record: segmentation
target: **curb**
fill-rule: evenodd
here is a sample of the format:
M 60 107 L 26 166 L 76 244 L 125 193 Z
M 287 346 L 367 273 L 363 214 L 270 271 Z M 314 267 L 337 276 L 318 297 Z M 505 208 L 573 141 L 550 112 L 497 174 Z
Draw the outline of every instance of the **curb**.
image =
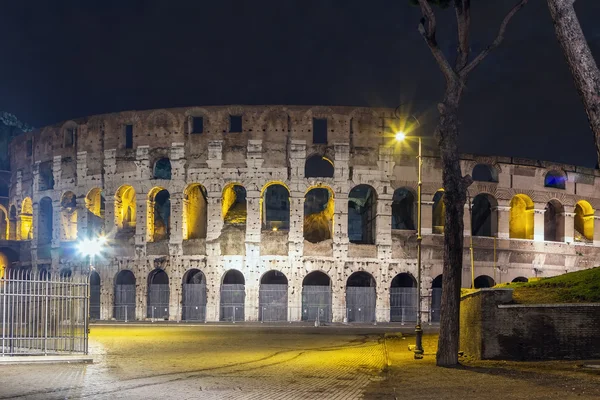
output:
M 32 364 L 41 364 L 48 363 L 46 364 L 65 363 L 84 363 L 89 364 L 93 363 L 93 357 L 88 355 L 51 355 L 47 356 L 10 356 L 0 357 L 0 365 Z

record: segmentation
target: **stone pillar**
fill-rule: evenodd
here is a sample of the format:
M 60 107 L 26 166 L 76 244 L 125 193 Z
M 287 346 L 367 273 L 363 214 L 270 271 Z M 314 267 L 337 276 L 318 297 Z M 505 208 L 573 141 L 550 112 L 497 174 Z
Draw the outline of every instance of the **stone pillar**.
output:
M 342 322 L 346 321 L 346 308 L 345 285 L 346 283 L 344 279 L 336 279 L 332 276 L 332 322 Z M 343 278 L 343 273 L 339 275 Z
M 337 182 L 347 182 L 349 178 L 349 171 L 350 147 L 348 143 L 335 143 L 334 146 L 335 155 L 334 162 L 335 166 L 334 173 L 334 180 Z
M 104 232 L 107 234 L 111 233 L 115 234 L 117 230 L 117 226 L 115 218 L 116 217 L 115 212 L 115 205 L 116 201 L 114 196 L 105 196 L 105 203 L 104 226 Z
M 376 322 L 390 322 L 390 302 L 389 283 L 383 284 L 384 280 L 381 276 L 383 274 L 377 274 L 380 275 L 376 277 L 378 284 L 376 289 L 377 293 L 376 312 Z
M 87 176 L 87 153 L 86 151 L 77 152 L 76 172 L 77 180 L 78 185 L 83 185 L 84 181 Z
M 336 193 L 334 200 L 335 202 L 333 222 L 333 254 L 335 259 L 343 260 L 347 258 L 349 241 L 348 234 L 348 195 L 346 191 L 342 193 Z
M 88 211 L 86 205 L 86 200 L 85 196 L 76 198 L 77 220 L 77 240 L 81 240 L 85 238 L 89 237 L 91 232 L 88 231 Z
M 245 317 L 246 321 L 259 321 L 259 314 L 258 310 L 259 302 L 259 282 L 254 280 L 250 281 L 246 279 L 246 284 L 245 289 L 246 293 L 245 304 Z
M 302 317 L 302 281 L 299 282 L 298 283 L 296 279 L 288 281 L 288 322 L 296 322 L 301 321 Z
M 246 265 L 250 268 L 259 266 L 261 230 L 260 204 L 261 200 L 259 191 L 247 191 L 246 197 L 247 207 L 246 234 Z
M 183 198 L 184 196 L 182 192 L 175 192 L 170 195 L 170 208 L 171 206 L 170 222 L 169 252 L 171 256 L 182 255 L 183 227 L 182 228 L 183 214 Z
M 148 206 L 147 195 L 146 193 L 136 193 L 136 227 L 135 238 L 136 256 L 139 257 L 145 256 L 148 230 L 147 227 L 147 220 L 148 216 L 147 207 Z
M 177 142 L 172 144 L 170 151 L 169 159 L 171 164 L 171 180 L 185 180 L 185 161 L 186 163 L 185 154 L 185 144 L 183 143 Z
M 113 318 L 114 300 L 114 278 L 112 274 L 101 274 L 100 289 L 100 320 L 109 320 Z M 99 268 L 106 268 L 106 265 L 103 265 Z
M 53 159 L 53 163 L 52 170 L 54 182 L 54 190 L 58 190 L 62 189 L 62 157 L 60 156 L 54 156 Z
M 565 212 L 564 215 L 564 242 L 570 243 L 574 242 L 574 235 L 575 229 L 574 225 L 575 221 L 574 216 L 575 218 L 575 213 Z
M 422 224 L 421 222 L 422 235 L 428 235 L 432 234 L 432 226 L 433 222 L 432 217 L 432 210 L 434 202 L 432 201 L 423 201 L 422 199 L 421 205 L 422 203 L 421 210 L 421 214 Z M 415 226 L 417 223 L 417 211 L 418 203 L 415 206 Z M 426 197 L 423 194 L 422 197 Z M 427 197 L 432 197 L 431 195 Z
M 144 275 L 141 276 L 135 273 L 136 283 L 136 320 L 145 320 L 148 314 L 147 311 L 148 283 L 148 277 Z M 145 271 L 145 269 L 142 270 Z
M 304 239 L 303 235 L 304 215 L 304 204 L 305 198 L 303 192 L 293 191 L 290 194 L 290 225 L 288 237 L 289 245 L 289 257 L 301 257 L 303 254 L 303 249 Z
M 60 200 L 52 200 L 53 212 L 53 224 L 51 246 L 53 248 L 59 248 L 60 246 L 61 237 L 63 236 L 63 229 L 61 217 L 61 204 Z
M 497 237 L 500 239 L 509 239 L 510 231 L 510 206 L 502 205 L 497 205 L 498 222 L 498 226 Z
M 379 260 L 387 260 L 391 259 L 391 248 L 392 244 L 391 225 L 391 217 L 393 191 L 389 187 L 387 191 L 392 193 L 383 193 L 378 196 L 377 203 L 376 226 L 376 241 Z
M 534 240 L 543 242 L 545 236 L 544 221 L 545 209 L 536 208 L 534 211 Z
M 220 245 L 217 239 L 218 239 L 222 231 L 224 223 L 223 222 L 221 205 L 222 203 L 221 192 L 211 190 L 208 194 L 207 199 L 207 226 L 206 249 L 206 254 L 209 256 L 220 256 Z
M 206 321 L 212 322 L 216 322 L 220 320 L 220 294 L 221 286 L 220 275 L 213 274 L 211 277 L 206 279 L 212 279 L 211 283 L 207 281 L 207 294 L 206 317 Z M 207 266 L 210 268 L 216 268 L 216 265 L 211 266 L 210 262 Z
M 463 222 L 464 227 L 463 230 L 463 234 L 466 238 L 467 237 L 472 235 L 471 217 L 472 207 L 473 206 L 469 207 L 469 206 L 468 200 L 464 207 Z M 472 198 L 471 201 L 472 203 Z
M 290 179 L 303 179 L 305 176 L 306 148 L 306 140 L 291 140 L 288 150 L 288 154 L 290 169 Z M 337 164 L 336 167 L 337 170 Z
M 40 208 L 38 202 L 34 202 L 32 205 L 33 212 L 32 219 L 32 227 L 31 225 L 33 239 L 31 241 L 30 247 L 33 253 L 35 253 L 38 246 L 39 224 L 39 216 Z
M 170 256 L 170 263 L 171 267 L 169 271 L 169 321 L 181 321 L 183 303 L 182 300 L 182 294 L 183 286 L 182 288 L 183 277 L 181 274 L 174 271 L 177 264 L 182 263 L 178 256 Z
M 147 180 L 152 179 L 152 172 L 150 167 L 149 152 L 149 148 L 148 144 L 143 146 L 138 146 L 136 149 L 136 160 L 137 174 L 139 179 L 143 180 Z

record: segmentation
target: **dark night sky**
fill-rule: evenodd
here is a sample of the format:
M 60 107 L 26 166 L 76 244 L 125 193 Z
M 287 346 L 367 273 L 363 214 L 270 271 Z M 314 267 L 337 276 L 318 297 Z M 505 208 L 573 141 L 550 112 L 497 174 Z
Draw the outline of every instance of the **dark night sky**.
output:
M 237 104 L 314 104 L 394 107 L 407 102 L 422 120 L 434 122 L 444 81 L 416 27 L 421 13 L 406 0 L 228 1 L 177 0 L 149 1 L 133 0 L 67 1 L 0 0 L 0 108 L 37 127 L 76 117 L 123 110 L 198 105 Z M 596 165 L 592 134 L 561 51 L 557 43 L 545 0 L 531 0 L 510 24 L 504 43 L 472 74 L 462 106 L 463 122 L 460 150 L 464 152 L 534 158 L 587 166 Z M 473 0 L 472 48 L 476 53 L 493 39 L 501 19 L 516 0 Z M 594 54 L 600 54 L 600 0 L 577 0 L 577 11 Z M 448 54 L 456 47 L 451 10 L 439 12 L 439 41 Z

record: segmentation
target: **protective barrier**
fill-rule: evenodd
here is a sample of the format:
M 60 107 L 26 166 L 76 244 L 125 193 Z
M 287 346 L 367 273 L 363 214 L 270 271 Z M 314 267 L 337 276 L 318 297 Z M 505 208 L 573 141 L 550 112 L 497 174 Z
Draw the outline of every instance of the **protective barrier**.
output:
M 88 317 L 89 305 L 88 282 L 86 277 L 79 278 L 63 277 L 40 279 L 34 279 L 29 271 L 14 271 L 6 270 L 6 276 L 0 279 L 0 316 L 2 336 L 1 349 L 1 356 L 22 355 L 36 355 L 88 353 Z
M 390 287 L 390 322 L 399 322 L 403 323 L 410 322 L 416 322 L 417 313 L 418 295 L 416 287 Z
M 288 317 L 288 284 L 261 284 L 259 294 L 259 320 L 263 322 L 282 321 L 287 321 Z
M 183 296 L 182 319 L 188 321 L 205 321 L 206 317 L 206 284 L 183 284 Z
M 220 321 L 227 321 L 236 322 L 245 320 L 245 285 L 241 284 L 224 284 L 221 286 L 220 313 Z
M 149 284 L 148 289 L 147 318 L 168 320 L 169 314 L 169 284 Z
M 90 320 L 100 320 L 100 285 L 90 285 Z
M 136 318 L 136 287 L 132 284 L 115 284 L 114 301 L 114 318 L 119 321 L 134 321 Z
M 442 288 L 433 288 L 432 291 L 430 315 L 430 321 L 436 323 L 440 323 L 440 316 L 441 302 Z
M 331 288 L 328 286 L 318 286 L 304 285 L 302 292 L 302 321 L 308 321 L 331 322 L 332 318 Z
M 346 287 L 346 294 L 347 322 L 375 322 L 376 298 L 376 287 Z

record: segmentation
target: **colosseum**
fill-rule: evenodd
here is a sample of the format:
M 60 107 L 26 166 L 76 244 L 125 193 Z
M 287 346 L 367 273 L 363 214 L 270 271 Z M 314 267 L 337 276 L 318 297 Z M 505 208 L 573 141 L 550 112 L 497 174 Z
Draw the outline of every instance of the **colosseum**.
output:
M 424 321 L 435 322 L 439 319 L 444 213 L 440 160 L 432 150 L 423 156 L 422 213 L 423 249 L 421 297 L 417 296 L 416 223 L 417 160 L 414 144 L 398 145 L 393 134 L 401 122 L 392 109 L 311 106 L 213 106 L 123 112 L 87 117 L 19 134 L 10 142 L 10 183 L 6 204 L 0 206 L 6 239 L 1 242 L 4 264 L 43 277 L 88 274 L 88 262 L 77 250 L 78 240 L 103 235 L 108 239 L 91 275 L 91 316 L 101 320 L 257 321 L 415 322 L 417 298 L 421 299 Z M 595 266 L 600 256 L 600 213 L 600 172 L 589 168 L 518 158 L 464 154 L 461 159 L 462 172 L 474 177 L 465 211 L 463 287 L 471 287 L 471 251 L 476 287 L 554 275 Z

